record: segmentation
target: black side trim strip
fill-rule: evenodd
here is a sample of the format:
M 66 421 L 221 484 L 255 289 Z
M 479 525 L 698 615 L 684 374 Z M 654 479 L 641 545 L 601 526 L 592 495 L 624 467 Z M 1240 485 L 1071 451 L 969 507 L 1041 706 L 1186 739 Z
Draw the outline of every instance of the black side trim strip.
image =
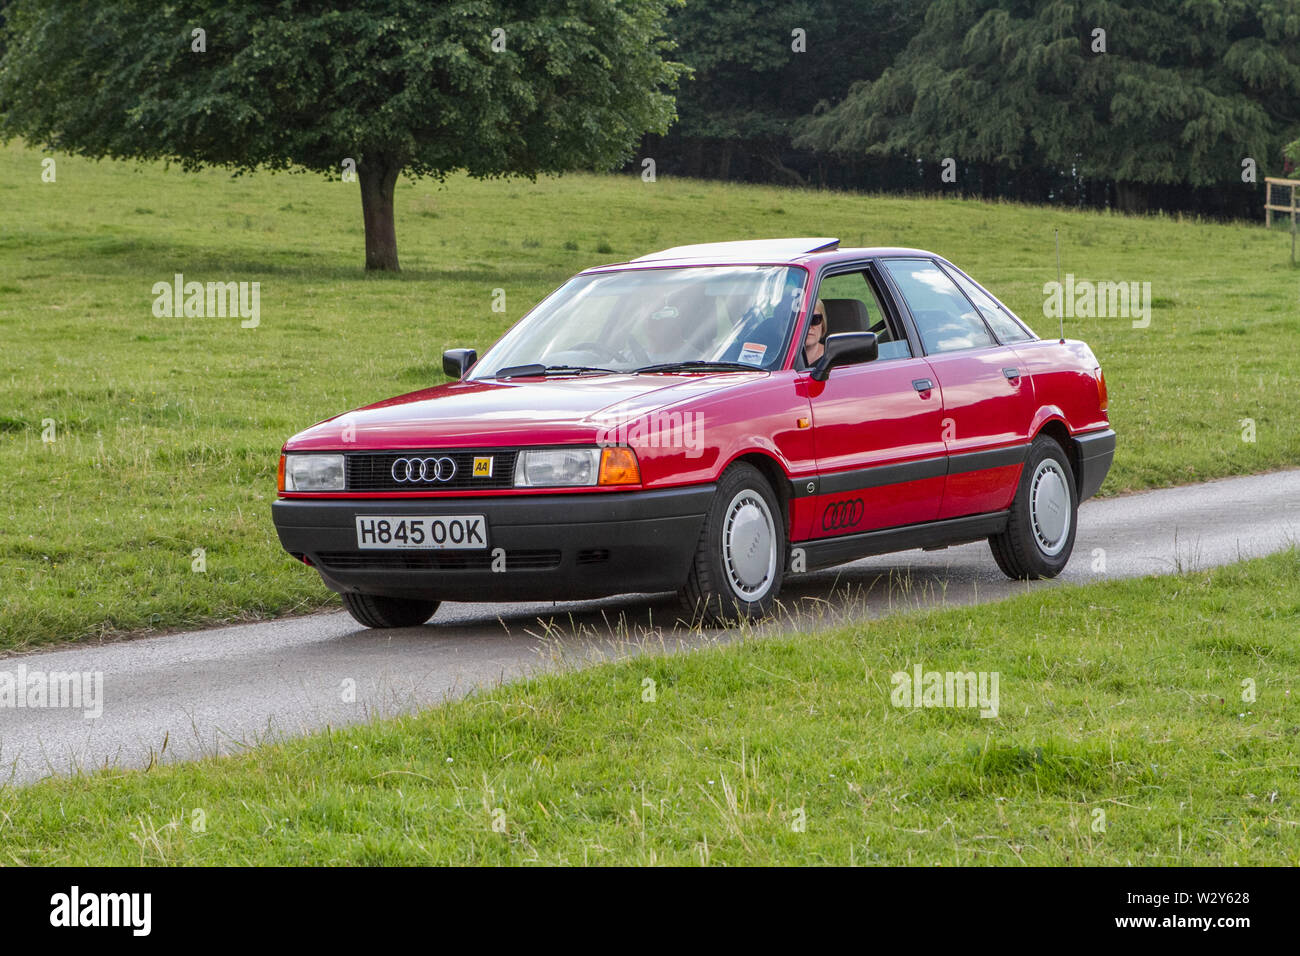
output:
M 947 469 L 947 461 L 943 456 L 905 463 L 873 466 L 866 468 L 823 475 L 818 481 L 821 494 L 833 494 L 943 476 Z
M 921 480 L 953 474 L 961 474 L 1011 465 L 1023 464 L 1030 446 L 1026 443 L 993 450 L 932 457 L 911 462 L 873 466 L 801 478 L 792 482 L 792 497 L 802 497 L 818 494 L 835 494 Z
M 830 567 L 869 556 L 921 548 L 935 548 L 976 541 L 1005 530 L 1009 511 L 991 513 L 936 521 L 831 538 L 797 542 L 792 545 L 792 557 L 795 549 L 803 550 L 805 567 L 808 571 Z
M 1030 445 L 1026 443 L 992 450 L 964 453 L 949 456 L 949 464 L 947 473 L 951 475 L 1021 464 L 1025 461 Z

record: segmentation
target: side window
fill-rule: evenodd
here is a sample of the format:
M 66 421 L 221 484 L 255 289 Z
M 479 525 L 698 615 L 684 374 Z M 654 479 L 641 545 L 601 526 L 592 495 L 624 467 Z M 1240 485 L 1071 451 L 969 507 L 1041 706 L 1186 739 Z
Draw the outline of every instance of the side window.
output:
M 829 276 L 820 283 L 817 294 L 826 311 L 826 334 L 872 331 L 878 335 L 879 349 L 878 361 L 911 357 L 911 351 L 906 336 L 894 324 L 882 306 L 873 286 L 863 270 Z
M 1031 335 L 980 288 L 963 275 L 955 271 L 949 271 L 950 275 L 976 306 L 1001 342 L 1008 344 L 1032 339 Z
M 880 261 L 896 283 L 912 315 L 927 354 L 933 354 L 996 345 L 983 321 L 957 286 L 933 261 L 925 259 L 885 259 Z

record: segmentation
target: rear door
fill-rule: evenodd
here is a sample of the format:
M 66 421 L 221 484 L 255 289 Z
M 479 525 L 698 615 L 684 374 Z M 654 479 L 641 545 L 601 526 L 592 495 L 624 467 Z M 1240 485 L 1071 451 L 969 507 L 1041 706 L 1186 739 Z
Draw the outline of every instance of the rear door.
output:
M 942 435 L 949 459 L 939 519 L 1003 510 L 1011 505 L 1026 454 L 1033 409 L 1032 385 L 1015 350 L 999 342 L 974 304 L 935 259 L 917 257 L 883 259 L 880 265 L 907 310 L 927 361 L 935 374 L 943 396 Z
M 916 347 L 873 267 L 866 262 L 838 268 L 822 278 L 813 305 L 825 308 L 828 334 L 852 331 L 876 331 L 880 341 L 880 355 L 876 361 L 834 368 L 825 382 L 817 382 L 802 371 L 812 411 L 814 444 L 819 475 L 816 481 L 796 485 L 811 538 L 824 538 L 934 520 L 938 513 L 944 482 L 946 450 L 941 435 L 941 400 L 932 369 Z M 807 326 L 799 332 L 801 343 Z

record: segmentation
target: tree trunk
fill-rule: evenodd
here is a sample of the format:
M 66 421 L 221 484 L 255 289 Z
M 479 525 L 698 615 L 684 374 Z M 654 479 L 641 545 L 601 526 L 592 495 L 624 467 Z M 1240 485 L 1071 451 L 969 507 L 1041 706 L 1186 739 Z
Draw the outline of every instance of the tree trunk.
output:
M 758 153 L 758 158 L 771 169 L 787 180 L 800 187 L 808 187 L 808 180 L 796 170 L 785 165 L 781 158 L 780 145 L 769 141 Z
M 1145 212 L 1147 207 L 1147 196 L 1142 184 L 1130 181 L 1116 181 L 1116 188 L 1117 204 L 1121 212 L 1130 213 L 1136 213 Z
M 703 139 L 697 137 L 692 140 L 689 151 L 687 176 L 691 178 L 701 178 L 702 174 L 704 144 Z
M 369 151 L 357 167 L 363 210 L 367 270 L 399 271 L 394 214 L 394 187 L 402 164 L 389 155 Z
M 992 182 L 993 176 L 991 164 L 984 162 L 978 162 L 977 166 L 979 174 L 979 179 L 980 197 L 984 200 L 989 200 L 992 195 Z

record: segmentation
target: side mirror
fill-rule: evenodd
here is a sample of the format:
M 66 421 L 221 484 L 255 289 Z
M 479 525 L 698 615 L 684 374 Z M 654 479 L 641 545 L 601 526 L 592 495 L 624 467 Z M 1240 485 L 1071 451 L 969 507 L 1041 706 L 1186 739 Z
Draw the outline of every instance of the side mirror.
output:
M 444 350 L 443 357 L 443 370 L 446 375 L 458 380 L 463 379 L 465 375 L 477 360 L 476 350 L 463 348 Z
M 825 349 L 822 356 L 812 368 L 811 378 L 818 381 L 825 381 L 829 375 L 830 369 L 837 366 L 863 363 L 875 360 L 878 356 L 878 336 L 872 332 L 847 332 L 829 335 L 824 342 Z

